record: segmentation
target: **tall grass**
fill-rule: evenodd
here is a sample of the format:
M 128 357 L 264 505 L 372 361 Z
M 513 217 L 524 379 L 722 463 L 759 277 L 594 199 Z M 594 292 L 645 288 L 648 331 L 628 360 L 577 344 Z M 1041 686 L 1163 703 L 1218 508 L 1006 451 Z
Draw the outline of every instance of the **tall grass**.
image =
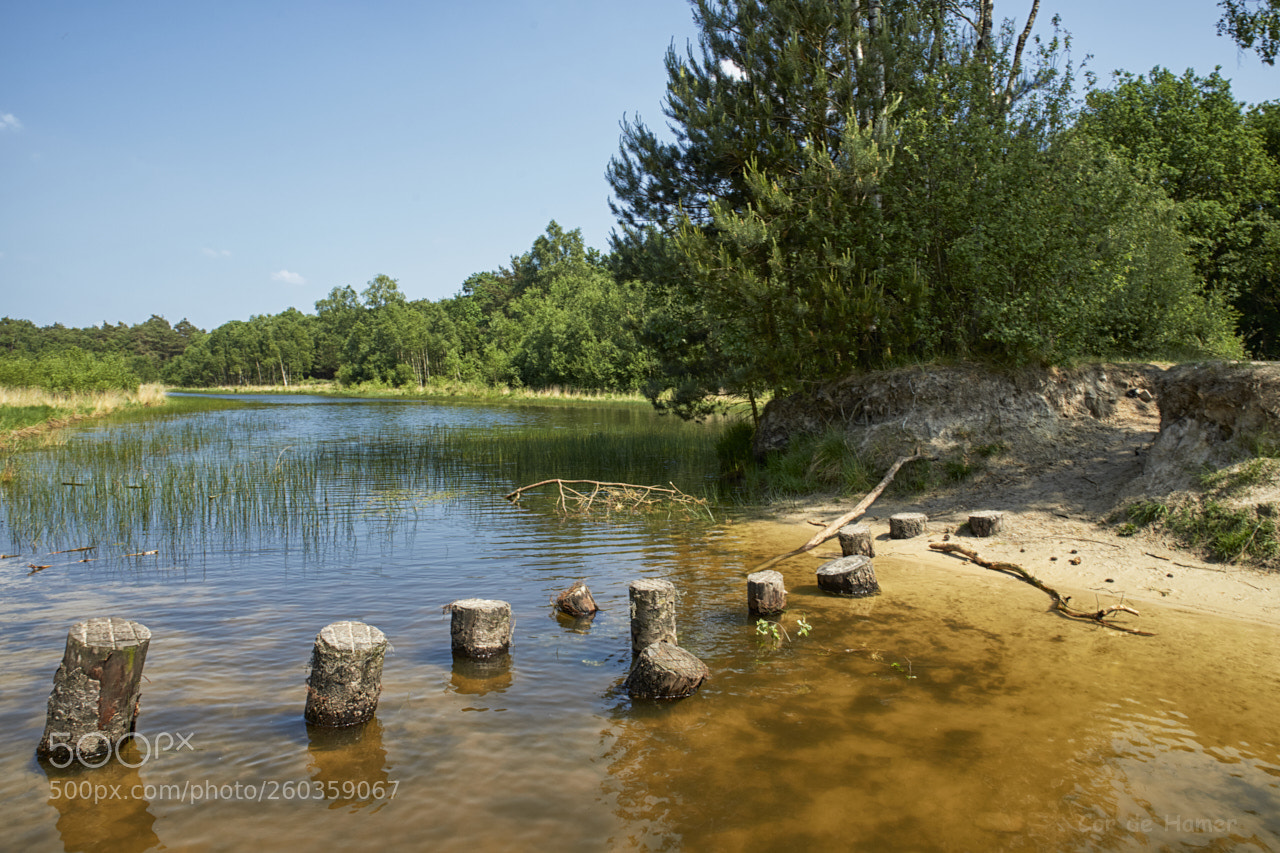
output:
M 100 418 L 119 411 L 161 407 L 167 402 L 163 386 L 149 383 L 130 390 L 113 389 L 79 392 L 60 392 L 28 387 L 18 388 L 0 387 L 0 443 L 11 448 L 25 439 L 90 418 Z
M 476 427 L 436 426 L 343 438 L 295 436 L 280 428 L 289 411 L 271 407 L 263 415 L 210 412 L 179 418 L 142 417 L 126 412 L 118 423 L 72 434 L 61 448 L 9 454 L 0 483 L 8 529 L 19 548 L 81 547 L 88 544 L 117 543 L 124 549 L 145 550 L 161 537 L 167 551 L 184 551 L 217 542 L 251 543 L 261 537 L 285 537 L 310 549 L 350 540 L 358 529 L 386 533 L 404 518 L 469 501 L 492 502 L 514 487 L 553 477 L 599 479 L 657 486 L 671 482 L 690 494 L 708 494 L 714 487 L 716 431 L 655 417 L 612 419 L 608 428 L 574 427 L 570 417 L 557 427 L 488 423 Z M 228 404 L 203 398 L 176 398 L 180 405 Z

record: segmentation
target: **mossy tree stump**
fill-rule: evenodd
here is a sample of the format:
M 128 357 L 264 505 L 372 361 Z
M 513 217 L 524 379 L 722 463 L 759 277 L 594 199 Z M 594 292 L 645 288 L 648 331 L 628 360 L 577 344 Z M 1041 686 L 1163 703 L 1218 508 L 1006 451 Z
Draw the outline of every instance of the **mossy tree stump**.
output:
M 632 698 L 659 699 L 673 699 L 686 697 L 695 692 L 710 674 L 706 664 L 689 652 L 671 643 L 660 642 L 651 644 L 639 653 L 624 684 Z
M 860 555 L 839 558 L 826 563 L 817 570 L 817 579 L 820 589 L 831 594 L 849 597 L 866 597 L 881 594 L 871 558 Z
M 633 655 L 656 643 L 663 642 L 675 645 L 677 641 L 675 609 L 675 587 L 671 582 L 659 579 L 642 579 L 631 582 L 629 587 L 630 621 Z
M 870 526 L 864 523 L 843 526 L 837 534 L 841 547 L 843 556 L 852 556 L 859 555 L 869 557 L 875 557 L 872 532 Z
M 776 615 L 786 610 L 787 596 L 783 577 L 779 571 L 767 570 L 750 574 L 747 578 L 747 593 L 749 614 L 753 617 Z
M 451 613 L 451 638 L 453 654 L 469 658 L 484 659 L 504 654 L 509 651 L 513 630 L 513 622 L 509 603 L 497 600 L 475 599 L 466 599 L 452 602 L 445 609 Z
M 1000 533 L 1003 528 L 1004 513 L 997 511 L 982 511 L 969 515 L 969 522 L 970 533 L 976 537 L 989 537 Z
M 895 539 L 908 539 L 923 535 L 928 517 L 923 513 L 901 513 L 890 516 L 890 538 Z
M 341 621 L 325 626 L 317 636 L 313 649 L 304 717 L 309 724 L 330 727 L 342 727 L 365 723 L 374 716 L 381 691 L 381 678 L 388 641 L 379 629 L 361 622 Z
M 68 767 L 74 759 L 84 764 L 108 760 L 120 739 L 135 731 L 140 702 L 143 670 L 151 636 L 149 629 L 137 622 L 117 617 L 97 617 L 76 623 L 69 631 L 62 661 L 54 677 L 53 689 L 49 698 L 44 732 L 37 748 L 37 755 L 59 767 Z

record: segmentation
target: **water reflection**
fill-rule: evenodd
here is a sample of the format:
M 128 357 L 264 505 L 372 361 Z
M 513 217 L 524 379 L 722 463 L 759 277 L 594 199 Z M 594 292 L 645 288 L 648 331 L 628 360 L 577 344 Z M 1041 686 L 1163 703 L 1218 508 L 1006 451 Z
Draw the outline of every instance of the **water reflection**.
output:
M 159 838 L 154 829 L 156 819 L 146 796 L 147 789 L 137 767 L 131 767 L 114 760 L 99 768 L 90 769 L 74 765 L 62 770 L 40 762 L 49 784 L 49 803 L 58 813 L 56 828 L 65 853 L 139 853 L 159 845 Z M 125 755 L 125 760 L 138 764 L 138 756 Z
M 457 656 L 453 659 L 450 683 L 451 690 L 457 694 L 483 696 L 491 693 L 504 693 L 513 685 L 512 658 L 508 652 L 484 659 L 475 659 Z
M 307 769 L 316 788 L 329 803 L 329 809 L 349 808 L 354 811 L 369 807 L 376 811 L 389 802 L 392 788 L 387 752 L 383 744 L 383 726 L 376 716 L 363 725 L 338 728 L 307 725 L 308 750 L 309 760 Z

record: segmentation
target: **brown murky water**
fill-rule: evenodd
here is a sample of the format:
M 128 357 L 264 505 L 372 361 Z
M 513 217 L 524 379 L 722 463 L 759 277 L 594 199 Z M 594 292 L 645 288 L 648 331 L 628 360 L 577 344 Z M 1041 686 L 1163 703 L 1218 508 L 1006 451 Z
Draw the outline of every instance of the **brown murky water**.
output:
M 745 571 L 808 534 L 767 525 L 727 524 L 708 530 L 562 522 L 495 503 L 492 511 L 444 512 L 414 539 L 398 538 L 349 571 L 318 570 L 265 550 L 212 571 L 168 569 L 101 575 L 45 572 L 38 588 L 16 566 L 0 565 L 0 726 L 5 849 L 95 851 L 288 849 L 589 850 L 1280 850 L 1280 629 L 1145 606 L 1141 622 L 1159 636 L 1134 638 L 1046 614 L 1044 595 L 1012 580 L 959 565 L 951 569 L 877 560 L 882 597 L 859 601 L 827 597 L 817 589 L 811 555 L 782 564 L 791 600 L 781 643 L 760 635 L 745 613 Z M 33 760 L 53 673 L 70 623 L 109 612 L 138 618 L 154 631 L 138 732 L 152 750 L 96 770 L 52 771 Z M 302 720 L 307 657 L 318 628 L 338 618 L 359 618 L 383 628 L 392 642 L 377 719 L 361 731 L 310 731 Z M 677 703 L 632 703 L 618 687 L 629 665 L 626 582 L 643 575 L 671 578 L 680 591 L 680 643 L 708 663 L 714 676 L 696 696 Z M 487 670 L 453 664 L 441 604 L 467 593 L 512 599 L 518 623 L 509 667 Z M 544 602 L 581 576 L 605 609 L 588 628 L 553 618 Z M 797 617 L 813 625 L 809 636 L 798 636 Z

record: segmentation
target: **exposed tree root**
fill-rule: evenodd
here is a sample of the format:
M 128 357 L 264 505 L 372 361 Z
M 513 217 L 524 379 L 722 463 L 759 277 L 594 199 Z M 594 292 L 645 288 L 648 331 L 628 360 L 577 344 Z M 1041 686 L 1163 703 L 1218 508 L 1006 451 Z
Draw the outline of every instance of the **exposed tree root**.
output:
M 983 559 L 975 551 L 953 543 L 930 543 L 929 548 L 937 551 L 959 555 L 982 567 L 1011 575 L 1033 586 L 1049 595 L 1053 603 L 1051 609 L 1061 613 L 1068 618 L 1092 622 L 1114 630 L 1142 636 L 1154 636 L 1153 633 L 1105 621 L 1106 617 L 1121 612 L 1139 616 L 1139 611 L 1125 605 L 1112 605 L 1096 611 L 1085 611 L 1077 610 L 1069 606 L 1070 596 L 1064 596 L 1015 564 L 1003 562 L 995 562 Z
M 672 484 L 667 487 L 649 486 L 588 480 L 570 480 L 557 478 L 522 486 L 503 497 L 514 503 L 518 502 L 525 492 L 544 486 L 555 484 L 558 490 L 556 504 L 560 511 L 567 514 L 572 510 L 583 513 L 597 511 L 607 514 L 611 512 L 625 510 L 634 512 L 654 508 L 660 505 L 675 504 L 691 510 L 695 508 L 711 516 L 706 500 L 684 493 Z M 580 491 L 572 487 L 574 485 L 591 487 Z
M 878 498 L 892 481 L 902 466 L 916 460 L 931 458 L 923 454 L 917 454 L 912 456 L 899 458 L 891 467 L 879 484 L 856 506 L 849 512 L 826 526 L 823 530 L 816 534 L 804 545 L 792 551 L 774 557 L 760 564 L 750 571 L 755 572 L 769 568 L 785 560 L 811 550 L 834 536 L 843 527 L 863 515 Z

